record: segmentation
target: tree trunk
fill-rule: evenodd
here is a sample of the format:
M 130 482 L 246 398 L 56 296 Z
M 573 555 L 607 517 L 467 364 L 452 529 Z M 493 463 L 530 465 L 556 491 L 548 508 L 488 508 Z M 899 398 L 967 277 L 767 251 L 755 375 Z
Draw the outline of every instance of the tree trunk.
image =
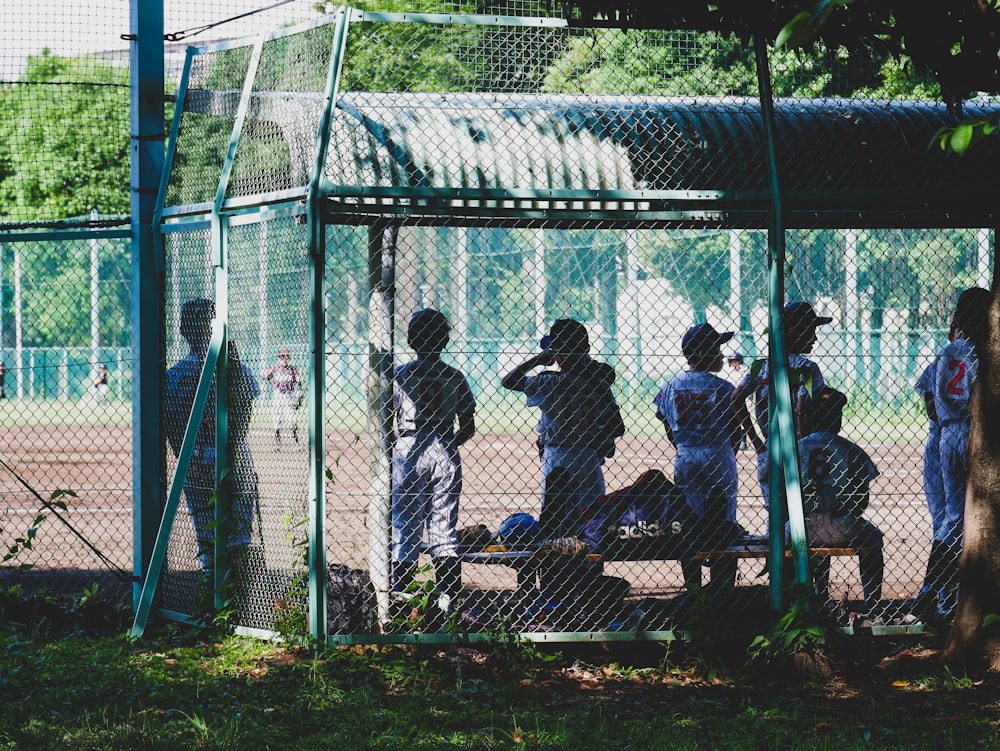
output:
M 966 670 L 1000 672 L 1000 625 L 983 626 L 984 617 L 992 614 L 1000 617 L 1000 418 L 1000 373 L 993 375 L 1000 367 L 1000 301 L 995 280 L 990 313 L 990 335 L 986 351 L 978 352 L 979 370 L 970 400 L 971 429 L 969 447 L 970 467 L 966 498 L 964 543 L 959 572 L 959 599 L 955 619 L 942 656 L 947 664 Z

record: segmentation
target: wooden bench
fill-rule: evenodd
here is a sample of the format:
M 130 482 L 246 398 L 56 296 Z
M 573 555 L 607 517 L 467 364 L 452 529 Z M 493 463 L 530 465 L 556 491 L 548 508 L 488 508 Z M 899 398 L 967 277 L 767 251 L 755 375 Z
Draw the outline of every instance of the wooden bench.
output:
M 766 558 L 771 551 L 768 545 L 744 545 L 739 544 L 716 550 L 700 551 L 692 555 L 692 560 L 700 560 L 724 558 L 751 559 L 758 558 Z M 813 547 L 808 550 L 810 558 L 825 558 L 843 556 L 858 556 L 866 553 L 867 549 L 856 547 Z M 791 549 L 785 549 L 784 556 L 788 558 L 792 557 Z
M 564 558 L 590 563 L 621 561 L 666 560 L 678 560 L 678 558 L 642 557 L 637 558 L 609 556 L 584 550 L 578 553 L 557 551 L 540 544 L 525 546 L 510 546 L 502 544 L 491 544 L 480 548 L 460 550 L 459 557 L 464 561 L 472 563 L 492 563 L 515 566 L 522 565 L 527 561 Z M 771 553 L 767 538 L 752 536 L 724 548 L 699 551 L 683 557 L 699 561 L 722 558 L 749 559 L 763 559 Z M 864 547 L 813 547 L 809 549 L 809 558 L 828 558 L 844 556 L 859 556 L 869 552 Z M 783 552 L 786 558 L 792 557 L 792 551 L 788 548 Z

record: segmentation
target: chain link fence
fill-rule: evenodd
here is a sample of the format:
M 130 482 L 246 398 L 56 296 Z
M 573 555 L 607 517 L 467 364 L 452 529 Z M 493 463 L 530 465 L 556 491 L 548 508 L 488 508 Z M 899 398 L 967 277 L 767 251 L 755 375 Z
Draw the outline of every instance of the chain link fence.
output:
M 546 4 L 507 3 L 482 16 L 422 19 L 353 14 L 348 28 L 329 20 L 261 42 L 214 43 L 236 27 L 197 30 L 246 10 L 234 4 L 208 20 L 181 2 L 166 6 L 166 31 L 182 44 L 167 49 L 168 88 L 176 92 L 186 42 L 197 42 L 163 201 L 163 376 L 193 352 L 180 315 L 190 300 L 211 300 L 236 353 L 217 352 L 240 382 L 219 408 L 231 418 L 232 466 L 216 465 L 211 440 L 195 430 L 186 459 L 180 445 L 195 409 L 214 433 L 215 388 L 163 415 L 163 496 L 182 499 L 165 560 L 160 605 L 170 615 L 197 616 L 213 564 L 235 540 L 239 621 L 269 631 L 308 603 L 309 534 L 323 540 L 330 635 L 343 640 L 436 631 L 434 578 L 450 582 L 446 556 L 420 551 L 411 590 L 393 534 L 393 491 L 403 487 L 391 468 L 404 440 L 392 402 L 391 370 L 415 359 L 406 331 L 415 310 L 438 308 L 451 326 L 442 360 L 462 373 L 475 399 L 476 433 L 459 448 L 463 480 L 456 513 L 462 583 L 444 629 L 582 632 L 651 630 L 692 624 L 693 579 L 727 584 L 721 621 L 767 609 L 763 550 L 772 534 L 752 442 L 735 441 L 736 499 L 693 510 L 678 477 L 677 453 L 653 402 L 663 385 L 686 371 L 683 334 L 702 322 L 729 333 L 719 376 L 736 384 L 768 353 L 768 190 L 753 44 L 710 33 L 577 27 Z M 810 55 L 770 54 L 786 228 L 785 301 L 807 301 L 826 318 L 809 353 L 827 383 L 848 396 L 841 433 L 864 449 L 877 469 L 864 517 L 882 532 L 886 621 L 897 620 L 922 583 L 931 530 L 923 475 L 928 424 L 915 382 L 947 339 L 956 293 L 971 285 L 989 286 L 994 250 L 992 220 L 974 209 L 993 146 L 956 165 L 924 146 L 947 117 L 932 85 L 891 62 L 819 49 Z M 49 517 L 29 550 L 11 560 L 44 571 L 127 571 L 131 557 L 130 252 L 127 235 L 128 62 L 121 37 L 89 23 L 68 34 L 52 29 L 50 54 L 4 58 L 0 88 L 0 318 L 6 443 L 2 527 L 12 541 L 30 527 L 37 507 L 57 489 L 73 490 L 63 521 Z M 582 322 L 625 426 L 599 466 L 609 495 L 651 478 L 657 488 L 600 503 L 595 491 L 575 496 L 555 527 L 543 508 L 540 409 L 501 380 L 534 355 L 556 319 Z M 865 609 L 857 555 L 832 555 L 828 595 L 841 614 Z M 23 30 L 56 22 L 40 14 L 27 21 L 8 8 L 4 28 Z M 431 2 L 406 6 L 420 12 L 469 13 L 463 5 Z M 85 53 L 56 43 L 73 36 L 98 40 Z M 311 4 L 293 3 L 290 22 L 315 17 Z M 337 83 L 328 121 L 324 108 L 329 79 Z M 750 557 L 712 554 L 732 542 Z M 589 427 L 585 393 L 574 422 Z M 7 563 L 4 578 L 30 576 Z
M 131 575 L 131 412 L 130 251 L 127 231 L 106 229 L 87 232 L 0 232 L 0 406 L 4 438 L 0 470 L 0 515 L 4 536 L 4 583 L 43 587 L 57 594 L 78 593 L 98 581 L 102 591 L 128 592 Z
M 0 583 L 77 598 L 96 582 L 101 592 L 128 604 L 132 595 L 133 522 L 132 389 L 132 253 L 130 221 L 130 0 L 98 0 L 42 7 L 18 0 L 0 7 L 0 411 L 3 439 L 0 449 Z M 186 47 L 192 41 L 244 36 L 318 15 L 308 0 L 268 9 L 244 0 L 219 3 L 211 8 L 185 0 L 163 4 L 164 32 L 168 38 L 163 63 L 168 98 L 176 92 Z M 222 158 L 201 160 L 217 185 Z

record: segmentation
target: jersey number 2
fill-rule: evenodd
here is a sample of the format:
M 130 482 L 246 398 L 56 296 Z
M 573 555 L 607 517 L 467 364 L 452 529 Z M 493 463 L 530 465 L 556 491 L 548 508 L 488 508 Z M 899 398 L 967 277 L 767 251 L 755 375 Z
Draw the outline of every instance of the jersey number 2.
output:
M 949 369 L 956 371 L 954 376 L 949 382 L 946 388 L 946 393 L 960 396 L 964 394 L 964 388 L 958 385 L 964 378 L 966 370 L 965 362 L 961 360 L 951 360 L 948 365 Z

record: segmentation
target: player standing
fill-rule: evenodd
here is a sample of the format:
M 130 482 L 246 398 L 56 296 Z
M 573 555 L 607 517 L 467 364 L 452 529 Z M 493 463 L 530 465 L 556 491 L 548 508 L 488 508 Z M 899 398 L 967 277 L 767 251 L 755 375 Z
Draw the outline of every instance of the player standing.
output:
M 688 369 L 665 383 L 655 398 L 656 416 L 663 422 L 668 439 L 677 447 L 674 470 L 674 482 L 683 492 L 689 505 L 704 522 L 706 529 L 717 528 L 720 521 L 736 522 L 738 485 L 738 470 L 735 455 L 741 437 L 740 428 L 744 421 L 737 409 L 746 403 L 733 400 L 734 386 L 718 375 L 724 365 L 721 345 L 733 338 L 734 332 L 717 332 L 711 325 L 704 323 L 688 329 L 682 338 L 682 351 L 688 363 Z M 732 586 L 735 582 L 736 560 L 726 559 L 712 565 L 713 584 Z M 686 587 L 692 588 L 701 585 L 701 563 L 681 560 Z
M 257 479 L 247 438 L 253 401 L 260 393 L 256 381 L 248 367 L 241 363 L 235 345 L 229 342 L 229 440 L 231 472 L 228 476 L 232 493 L 231 515 L 228 520 L 226 548 L 235 558 L 250 543 L 254 507 L 256 503 Z M 186 301 L 181 308 L 180 333 L 190 346 L 190 353 L 167 370 L 165 378 L 164 425 L 169 444 L 175 455 L 179 455 L 211 336 L 211 324 L 215 310 L 212 300 L 199 298 Z M 215 391 L 213 387 L 199 427 L 183 489 L 195 531 L 198 559 L 203 572 L 207 576 L 214 564 L 213 545 L 217 531 L 215 522 L 216 472 L 216 422 Z
M 456 530 L 462 482 L 462 469 L 459 447 L 475 434 L 475 400 L 467 380 L 461 372 L 441 360 L 441 354 L 449 340 L 450 324 L 441 312 L 428 308 L 415 312 L 409 322 L 406 339 L 418 358 L 394 368 L 393 399 L 396 421 L 396 434 L 393 464 L 392 518 L 393 530 L 394 591 L 403 593 L 415 578 L 424 527 L 427 531 L 427 547 L 434 566 L 436 588 L 435 611 L 429 614 L 428 629 L 435 629 L 443 624 L 461 592 L 461 570 L 457 552 Z
M 923 487 L 932 525 L 932 539 L 938 538 L 945 514 L 943 479 L 940 458 L 940 425 L 934 404 L 934 383 L 936 364 L 936 357 L 922 372 L 915 385 L 915 389 L 922 399 L 928 420 L 928 433 L 923 454 Z M 950 612 L 955 600 L 944 587 L 938 594 L 938 611 L 943 614 Z M 949 343 L 954 340 L 955 325 L 953 321 L 947 336 Z
M 282 348 L 278 354 L 278 363 L 264 370 L 262 375 L 263 379 L 271 384 L 273 391 L 272 411 L 275 431 L 275 451 L 281 451 L 281 429 L 283 424 L 290 424 L 296 450 L 299 449 L 296 412 L 299 404 L 301 381 L 298 369 L 292 363 L 290 349 Z
M 941 467 L 944 508 L 941 523 L 933 535 L 923 586 L 911 606 L 910 619 L 927 619 L 937 616 L 937 601 L 941 590 L 957 583 L 958 560 L 963 544 L 965 493 L 969 470 L 968 443 L 970 426 L 969 395 L 978 373 L 978 351 L 987 345 L 990 291 L 975 286 L 966 290 L 959 296 L 954 315 L 954 339 L 939 352 L 935 360 L 933 387 L 934 407 L 940 426 L 939 456 Z
M 812 392 L 824 386 L 824 381 L 818 365 L 807 357 L 817 340 L 816 330 L 818 326 L 832 322 L 832 318 L 818 315 L 809 303 L 799 301 L 790 303 L 783 309 L 782 322 L 788 356 L 788 366 L 796 433 L 799 438 L 801 433 L 798 416 Z M 751 368 L 736 389 L 734 398 L 738 403 L 753 398 L 758 426 L 765 440 L 761 442 L 751 424 L 747 424 L 748 434 L 757 449 L 758 478 L 765 503 L 769 498 L 769 455 L 768 451 L 769 435 L 769 369 L 766 360 L 759 369 Z
M 542 517 L 552 517 L 545 509 L 546 488 L 549 477 L 558 467 L 567 470 L 561 477 L 562 519 L 555 519 L 550 526 L 564 535 L 571 533 L 573 519 L 580 509 L 587 507 L 604 494 L 606 490 L 602 468 L 605 459 L 614 455 L 616 439 L 624 434 L 625 430 L 618 406 L 610 387 L 614 380 L 614 369 L 589 357 L 589 336 L 584 324 L 572 319 L 559 319 L 553 323 L 548 336 L 543 337 L 540 343 L 542 351 L 524 361 L 501 379 L 504 388 L 525 393 L 528 407 L 540 407 L 537 441 L 542 460 Z M 554 365 L 559 365 L 559 371 L 547 370 L 534 375 L 527 375 L 532 369 Z

